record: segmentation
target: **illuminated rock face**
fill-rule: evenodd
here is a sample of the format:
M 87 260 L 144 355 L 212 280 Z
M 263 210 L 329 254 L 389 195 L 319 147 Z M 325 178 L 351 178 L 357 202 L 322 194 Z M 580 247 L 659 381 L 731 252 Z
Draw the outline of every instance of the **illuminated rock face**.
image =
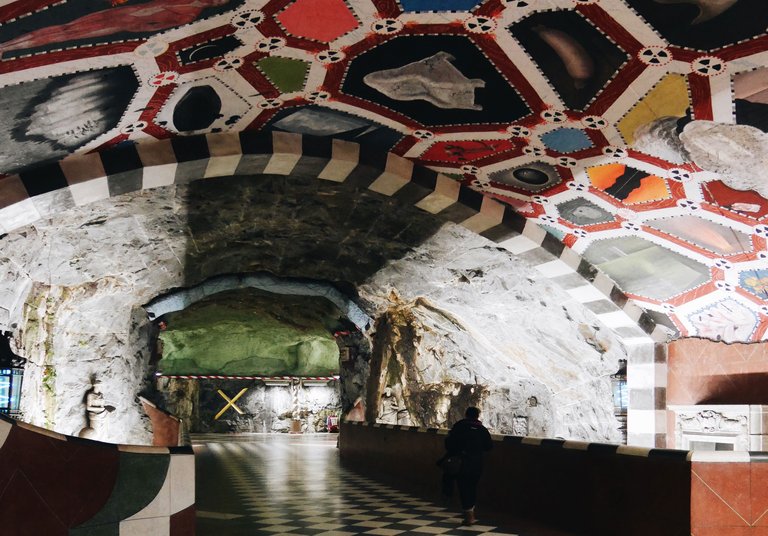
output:
M 257 272 L 336 283 L 376 321 L 371 332 L 357 335 L 357 357 L 341 365 L 341 402 L 347 412 L 359 398 L 372 416 L 445 427 L 457 419 L 468 403 L 481 404 L 485 423 L 500 432 L 608 441 L 618 440 L 608 378 L 625 354 L 620 343 L 594 323 L 594 317 L 540 276 L 527 263 L 461 227 L 438 222 L 430 216 L 379 195 L 298 176 L 287 188 L 285 177 L 229 179 L 226 190 L 216 180 L 111 198 L 9 234 L 0 240 L 0 272 L 7 274 L 0 289 L 0 302 L 18 354 L 28 358 L 22 406 L 27 421 L 73 435 L 85 426 L 84 396 L 94 378 L 101 380 L 106 403 L 117 408 L 105 419 L 103 440 L 124 443 L 149 443 L 151 429 L 135 397 L 150 390 L 153 327 L 142 305 L 174 289 L 191 287 L 218 275 Z M 328 326 L 322 309 L 315 317 L 317 326 Z M 332 351 L 322 358 L 331 362 Z
M 627 356 L 619 341 L 605 329 L 600 329 L 576 302 L 535 272 L 531 266 L 458 226 L 449 225 L 408 255 L 387 265 L 359 289 L 361 296 L 378 315 L 367 395 L 368 417 L 394 423 L 387 387 L 401 400 L 396 420 L 402 424 L 447 427 L 460 418 L 468 405 L 479 405 L 485 425 L 500 433 L 618 442 L 617 425 L 613 415 L 609 375 L 616 371 L 617 360 Z
M 161 403 L 166 409 L 181 419 L 186 432 L 217 433 L 236 432 L 259 433 L 289 433 L 293 420 L 298 421 L 299 430 L 308 433 L 328 431 L 328 416 L 339 416 L 340 410 L 339 390 L 335 382 L 302 387 L 293 386 L 286 384 L 273 385 L 247 380 L 189 380 L 173 378 L 163 378 L 157 381 Z M 216 419 L 217 415 L 227 403 L 218 393 L 218 389 L 232 398 L 243 389 L 247 389 L 235 403 L 242 414 L 230 407 Z
M 721 174 L 724 182 L 733 188 L 741 190 L 753 190 L 764 197 L 768 197 L 768 190 L 766 186 L 768 162 L 768 134 L 752 126 L 722 124 L 709 121 L 694 121 L 685 126 L 680 138 L 696 164 L 706 170 Z
M 101 380 L 107 402 L 116 407 L 104 424 L 104 440 L 121 443 L 150 443 L 150 426 L 135 396 L 151 387 L 152 326 L 142 305 L 175 288 L 191 287 L 220 274 L 268 272 L 280 277 L 299 277 L 336 283 L 352 297 L 354 286 L 369 277 L 388 260 L 402 255 L 441 225 L 429 215 L 375 193 L 360 193 L 310 176 L 278 177 L 261 176 L 207 181 L 183 186 L 152 189 L 151 194 L 129 194 L 70 210 L 55 219 L 45 220 L 0 238 L 0 329 L 13 331 L 13 348 L 27 360 L 21 407 L 26 421 L 69 434 L 77 434 L 85 425 L 84 397 L 94 377 Z
M 332 333 L 339 324 L 340 314 L 331 303 L 322 298 L 268 294 L 253 290 L 236 290 L 215 295 L 182 311 L 164 316 L 169 328 L 159 334 L 162 345 L 162 358 L 158 367 L 166 374 L 191 374 L 328 376 L 338 374 L 339 350 Z

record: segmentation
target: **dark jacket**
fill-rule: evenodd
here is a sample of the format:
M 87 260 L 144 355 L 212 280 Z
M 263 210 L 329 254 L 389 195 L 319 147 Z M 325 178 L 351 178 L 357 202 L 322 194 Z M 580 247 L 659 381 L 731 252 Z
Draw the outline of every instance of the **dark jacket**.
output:
M 465 418 L 455 424 L 450 431 L 445 441 L 445 447 L 449 456 L 459 455 L 463 458 L 462 472 L 479 473 L 482 471 L 482 456 L 484 452 L 492 449 L 493 443 L 489 432 L 482 424 L 479 420 L 469 419 Z

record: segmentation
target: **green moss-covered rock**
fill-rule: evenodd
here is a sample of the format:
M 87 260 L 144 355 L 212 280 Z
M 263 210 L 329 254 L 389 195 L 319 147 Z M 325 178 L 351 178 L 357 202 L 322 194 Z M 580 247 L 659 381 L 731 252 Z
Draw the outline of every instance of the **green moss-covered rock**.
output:
M 339 311 L 327 300 L 315 297 L 278 295 L 248 289 L 221 293 L 201 301 L 183 310 L 166 316 L 168 328 L 160 334 L 163 356 L 158 367 L 166 374 L 287 375 L 313 376 L 337 374 L 339 369 L 339 350 L 332 333 L 340 317 Z

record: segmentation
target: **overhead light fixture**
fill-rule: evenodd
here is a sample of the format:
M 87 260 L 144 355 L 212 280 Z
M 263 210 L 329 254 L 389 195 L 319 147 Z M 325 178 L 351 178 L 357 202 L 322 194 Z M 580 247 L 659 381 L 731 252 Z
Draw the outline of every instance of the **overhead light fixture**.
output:
M 290 386 L 290 380 L 281 380 L 283 379 L 277 380 L 263 380 L 265 385 L 269 387 L 286 387 Z
M 315 386 L 327 386 L 330 382 L 334 381 L 333 379 L 329 380 L 330 379 L 303 379 L 301 383 L 306 387 Z
M 619 422 L 619 430 L 622 434 L 623 441 L 626 445 L 627 437 L 627 413 L 629 400 L 627 384 L 627 359 L 619 359 L 619 369 L 611 376 L 614 406 L 614 414 Z

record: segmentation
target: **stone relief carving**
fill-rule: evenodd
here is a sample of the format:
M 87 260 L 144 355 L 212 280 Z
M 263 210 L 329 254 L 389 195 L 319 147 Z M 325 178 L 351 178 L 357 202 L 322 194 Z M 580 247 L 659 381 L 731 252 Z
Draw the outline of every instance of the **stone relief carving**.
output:
M 675 447 L 694 450 L 729 450 L 742 451 L 749 450 L 750 444 L 748 405 L 730 408 L 723 406 L 683 407 L 673 409 L 675 416 Z
M 515 416 L 513 419 L 512 434 L 518 436 L 528 436 L 528 418 L 524 416 Z
M 712 410 L 704 410 L 694 414 L 686 413 L 681 413 L 678 417 L 678 425 L 683 432 L 721 433 L 725 432 L 736 433 L 747 433 L 748 419 L 746 415 L 729 415 Z

